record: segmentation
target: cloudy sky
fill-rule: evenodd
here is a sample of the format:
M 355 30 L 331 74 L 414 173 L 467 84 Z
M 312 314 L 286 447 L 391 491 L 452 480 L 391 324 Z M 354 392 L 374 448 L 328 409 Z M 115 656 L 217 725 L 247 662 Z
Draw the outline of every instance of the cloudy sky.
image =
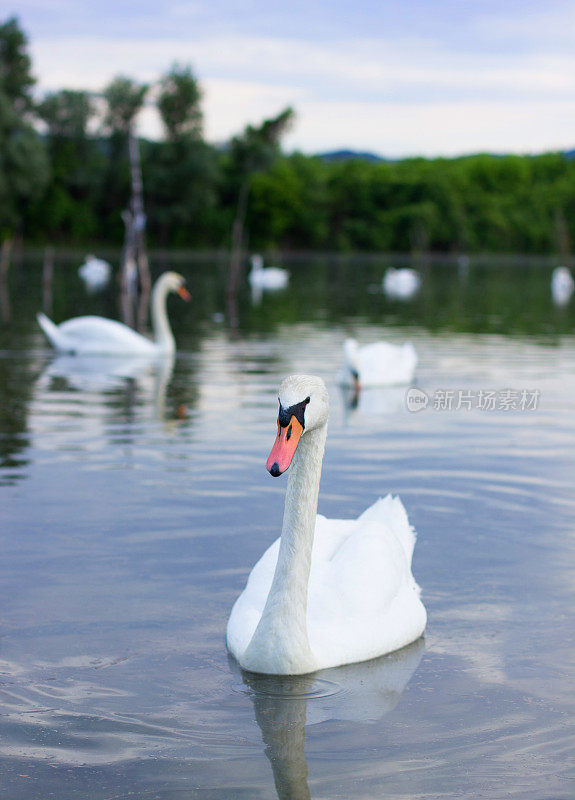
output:
M 451 155 L 474 152 L 539 152 L 552 149 L 572 149 L 575 145 L 575 3 L 560 0 L 353 0 L 292 0 L 288 3 L 271 0 L 163 0 L 19 0 L 12 9 L 28 35 L 39 89 L 76 88 L 100 89 L 117 73 L 153 82 L 175 62 L 190 63 L 203 88 L 206 136 L 210 141 L 221 142 L 244 127 L 293 105 L 298 119 L 285 144 L 308 153 L 345 148 L 365 150 L 392 157 L 408 155 Z M 159 136 L 160 127 L 152 107 L 140 119 L 140 133 Z

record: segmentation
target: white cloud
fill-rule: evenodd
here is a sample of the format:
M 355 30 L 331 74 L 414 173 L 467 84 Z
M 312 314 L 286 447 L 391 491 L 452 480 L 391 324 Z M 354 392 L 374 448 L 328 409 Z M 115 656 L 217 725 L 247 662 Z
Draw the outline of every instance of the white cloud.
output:
M 565 45 L 571 49 L 575 32 L 575 8 L 571 2 L 554 8 L 548 3 L 542 3 L 540 12 L 534 12 L 529 9 L 523 14 L 507 15 L 502 4 L 502 13 L 492 13 L 486 16 L 480 15 L 475 19 L 475 29 L 491 42 L 498 42 L 505 41 L 526 47 L 547 48 L 550 44 L 553 48 Z
M 505 104 L 476 102 L 425 104 L 371 103 L 306 103 L 300 107 L 299 124 L 287 141 L 288 145 L 297 146 L 304 142 L 304 150 L 310 152 L 351 147 L 360 150 L 368 150 L 390 157 L 400 157 L 408 155 L 447 156 L 477 152 L 513 152 L 534 153 L 546 149 L 567 149 L 573 147 L 575 124 L 575 105 L 570 102 Z
M 575 123 L 572 99 L 575 89 L 575 53 L 476 55 L 467 52 L 445 53 L 427 41 L 392 41 L 369 39 L 315 43 L 289 39 L 235 35 L 183 41 L 175 39 L 103 41 L 97 37 L 41 39 L 32 42 L 34 64 L 42 88 L 87 88 L 98 91 L 116 74 L 126 74 L 143 81 L 154 81 L 175 61 L 192 64 L 203 88 L 207 138 L 213 141 L 225 140 L 249 123 L 273 115 L 289 104 L 294 106 L 299 118 L 288 143 L 307 152 L 342 147 L 372 150 L 394 156 L 412 153 L 445 154 L 483 150 L 534 151 L 573 146 Z M 158 136 L 160 127 L 152 109 L 147 109 L 140 122 L 143 133 Z M 181 3 L 192 12 L 195 5 Z
M 200 7 L 198 3 L 194 2 L 188 2 L 185 0 L 182 2 L 178 2 L 174 3 L 166 9 L 167 16 L 183 19 L 188 19 L 191 17 L 196 17 L 200 11 Z

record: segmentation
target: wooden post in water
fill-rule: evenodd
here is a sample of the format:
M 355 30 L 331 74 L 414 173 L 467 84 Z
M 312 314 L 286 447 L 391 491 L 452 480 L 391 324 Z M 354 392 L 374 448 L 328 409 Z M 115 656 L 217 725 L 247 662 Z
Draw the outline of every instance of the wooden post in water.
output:
M 10 301 L 8 287 L 8 274 L 10 266 L 13 240 L 11 237 L 3 240 L 0 252 L 0 313 L 1 319 L 4 324 L 8 324 L 11 318 Z
M 44 254 L 42 281 L 42 294 L 43 300 L 42 304 L 43 310 L 46 314 L 51 315 L 52 311 L 53 289 L 53 276 L 54 254 L 54 248 L 47 244 Z
M 3 240 L 0 252 L 0 282 L 4 282 L 6 281 L 11 261 L 11 256 L 13 241 L 12 237 Z
M 121 215 L 125 225 L 125 235 L 120 278 L 121 288 L 121 313 L 123 322 L 130 327 L 134 327 L 134 310 L 138 291 L 137 270 L 135 263 L 134 242 L 132 214 L 129 210 L 124 210 Z
M 138 141 L 131 130 L 128 136 L 132 192 L 129 207 L 122 215 L 126 229 L 121 275 L 122 316 L 125 323 L 140 330 L 145 326 L 147 315 L 151 284 L 150 274 L 145 241 L 145 229 L 146 221 L 143 198 L 143 186 Z
M 245 217 L 247 209 L 247 202 L 251 183 L 250 178 L 245 178 L 240 190 L 236 214 L 232 230 L 232 244 L 228 276 L 226 296 L 229 327 L 233 330 L 237 329 L 239 322 L 237 308 L 237 299 L 243 254 Z

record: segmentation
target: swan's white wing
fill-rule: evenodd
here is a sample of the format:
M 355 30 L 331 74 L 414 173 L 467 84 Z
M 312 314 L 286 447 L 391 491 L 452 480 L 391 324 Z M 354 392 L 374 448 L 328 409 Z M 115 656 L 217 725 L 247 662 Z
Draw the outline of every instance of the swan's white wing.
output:
M 425 626 L 425 611 L 419 599 L 419 590 L 411 573 L 410 565 L 415 537 L 400 499 L 388 496 L 373 504 L 358 520 L 335 520 L 317 516 L 308 592 L 308 630 L 311 646 L 322 667 L 368 659 L 387 651 L 395 650 L 419 637 Z M 251 572 L 245 589 L 234 605 L 228 624 L 227 639 L 230 650 L 237 657 L 244 652 L 250 641 L 261 616 L 271 585 L 279 551 L 279 538 L 266 551 Z
M 155 349 L 154 343 L 122 323 L 102 317 L 94 316 L 84 316 L 70 319 L 58 326 L 58 330 L 70 349 L 75 352 L 100 354 L 111 353 L 130 353 L 146 355 L 153 353 Z
M 394 534 L 401 543 L 405 552 L 409 568 L 411 568 L 412 557 L 417 535 L 409 522 L 406 510 L 400 498 L 388 495 L 377 501 L 360 516 L 358 521 L 367 522 L 379 522 L 385 524 L 393 530 Z
M 329 560 L 312 564 L 308 603 L 308 629 L 311 647 L 324 666 L 370 659 L 384 652 L 391 652 L 418 638 L 425 628 L 426 613 L 419 597 L 420 592 L 411 572 L 411 557 L 416 539 L 400 499 L 387 496 L 366 510 L 359 519 L 353 522 L 349 533 L 332 552 Z M 332 521 L 319 518 L 315 536 L 321 549 L 323 539 L 330 538 Z M 337 537 L 341 530 L 337 525 L 333 530 Z

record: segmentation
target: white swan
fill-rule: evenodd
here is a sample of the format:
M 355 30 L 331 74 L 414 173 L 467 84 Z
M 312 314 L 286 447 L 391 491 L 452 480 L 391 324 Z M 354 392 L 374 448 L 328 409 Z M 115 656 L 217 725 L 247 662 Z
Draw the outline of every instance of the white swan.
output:
M 120 322 L 97 316 L 86 316 L 73 318 L 57 325 L 42 313 L 37 314 L 37 321 L 50 342 L 58 351 L 77 354 L 119 355 L 128 354 L 145 356 L 169 354 L 175 351 L 175 341 L 167 318 L 166 303 L 168 293 L 177 292 L 185 301 L 190 299 L 183 277 L 175 272 L 166 272 L 158 278 L 151 294 L 151 309 L 154 334 L 153 341 L 138 333 Z
M 414 346 L 409 342 L 399 345 L 386 342 L 377 342 L 359 347 L 357 339 L 347 338 L 344 343 L 344 365 L 339 375 L 339 384 L 346 386 L 353 386 L 357 389 L 368 387 L 387 386 L 407 384 L 412 382 L 418 360 Z
M 251 257 L 252 268 L 248 276 L 249 281 L 251 286 L 263 289 L 281 289 L 286 287 L 289 281 L 289 273 L 287 270 L 275 267 L 263 268 L 263 259 L 261 255 L 256 254 Z
M 420 286 L 421 280 L 418 272 L 412 269 L 406 268 L 400 269 L 388 268 L 384 274 L 383 283 L 383 290 L 390 297 L 398 299 L 408 299 L 418 292 Z
M 102 288 L 108 284 L 111 274 L 111 267 L 109 263 L 92 255 L 88 255 L 85 261 L 78 270 L 80 276 L 86 285 L 88 289 L 95 291 Z
M 292 465 L 288 480 L 282 534 L 254 566 L 245 588 L 232 609 L 227 629 L 227 647 L 245 670 L 273 674 L 301 674 L 369 659 L 399 649 L 422 636 L 427 616 L 410 568 L 415 535 L 400 499 L 388 496 L 367 509 L 357 520 L 329 520 L 316 513 L 329 410 L 327 389 L 321 378 L 297 374 L 282 381 L 279 397 L 278 435 L 266 467 L 276 477 Z
M 565 305 L 569 300 L 575 287 L 575 283 L 569 269 L 564 266 L 558 266 L 553 270 L 551 282 L 551 291 L 553 300 L 556 305 Z

